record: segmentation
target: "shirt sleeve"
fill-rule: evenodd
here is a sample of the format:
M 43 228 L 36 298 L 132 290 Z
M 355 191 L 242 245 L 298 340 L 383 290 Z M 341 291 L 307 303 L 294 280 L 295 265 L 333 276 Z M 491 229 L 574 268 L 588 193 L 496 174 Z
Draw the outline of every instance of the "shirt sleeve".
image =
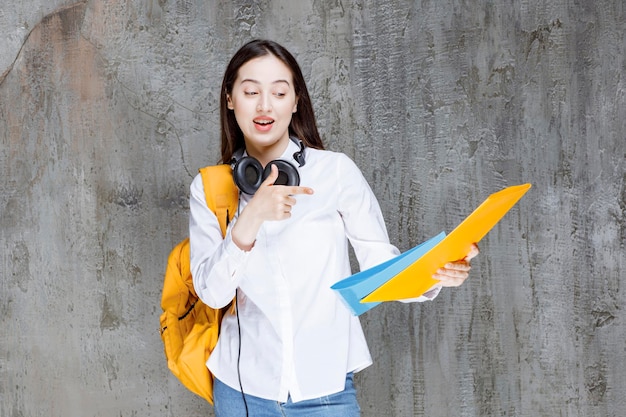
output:
M 361 270 L 375 266 L 400 254 L 398 249 L 390 244 L 387 231 L 379 204 L 369 185 L 354 162 L 343 154 L 339 159 L 337 177 L 341 179 L 339 183 L 341 188 L 339 195 L 338 209 L 344 223 L 346 234 L 353 248 Z
M 245 268 L 247 253 L 238 248 L 232 241 L 230 227 L 223 239 L 217 217 L 207 206 L 201 175 L 197 175 L 192 182 L 190 189 L 190 207 L 189 226 L 190 248 L 190 265 L 194 288 L 198 296 L 204 303 L 213 308 L 220 308 L 228 304 L 233 298 L 241 276 L 241 271 Z
M 340 160 L 337 177 L 345 180 L 340 182 L 342 186 L 339 199 L 339 210 L 345 226 L 347 236 L 353 248 L 359 264 L 360 270 L 364 270 L 384 262 L 400 254 L 399 250 L 389 242 L 388 234 L 379 204 L 371 188 L 359 169 L 353 161 L 344 155 Z M 438 284 L 419 297 L 401 300 L 397 300 L 405 303 L 430 301 L 437 297 L 442 287 Z

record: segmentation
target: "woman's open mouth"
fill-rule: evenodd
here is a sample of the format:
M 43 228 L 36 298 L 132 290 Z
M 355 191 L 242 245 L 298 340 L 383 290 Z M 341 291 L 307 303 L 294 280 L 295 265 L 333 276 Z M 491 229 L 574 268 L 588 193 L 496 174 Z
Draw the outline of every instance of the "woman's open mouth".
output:
M 253 120 L 254 123 L 257 130 L 266 131 L 270 129 L 271 129 L 273 122 L 274 124 L 274 119 L 268 118 L 258 118 Z

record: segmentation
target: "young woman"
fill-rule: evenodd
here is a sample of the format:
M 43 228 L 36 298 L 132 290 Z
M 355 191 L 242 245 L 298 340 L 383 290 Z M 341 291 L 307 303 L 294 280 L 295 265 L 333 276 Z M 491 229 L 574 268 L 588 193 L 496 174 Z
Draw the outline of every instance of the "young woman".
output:
M 214 398 L 216 416 L 358 416 L 360 412 L 353 383 L 353 374 L 370 365 L 372 361 L 358 317 L 353 316 L 330 287 L 351 274 L 347 243 L 352 244 L 361 269 L 370 268 L 399 254 L 399 250 L 390 244 L 382 215 L 376 199 L 361 172 L 346 155 L 325 150 L 317 129 L 311 101 L 300 69 L 292 54 L 273 41 L 255 40 L 245 45 L 234 55 L 225 72 L 221 94 L 222 162 L 235 164 L 234 177 L 240 188 L 239 210 L 223 239 L 215 215 L 207 208 L 200 175 L 191 184 L 190 216 L 191 266 L 195 290 L 204 303 L 215 308 L 225 307 L 236 296 L 237 313 L 224 316 L 218 343 L 207 364 L 215 377 Z M 463 260 L 450 263 L 435 275 L 441 283 L 414 302 L 435 298 L 441 287 L 460 285 L 468 276 L 470 259 L 478 253 L 477 247 Z M 265 166 L 265 179 L 257 179 Z

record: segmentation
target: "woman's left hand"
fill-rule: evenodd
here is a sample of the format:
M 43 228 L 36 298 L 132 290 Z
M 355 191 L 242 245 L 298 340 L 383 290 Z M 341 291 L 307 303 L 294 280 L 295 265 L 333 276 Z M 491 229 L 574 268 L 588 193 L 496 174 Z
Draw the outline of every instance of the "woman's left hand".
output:
M 470 260 L 479 254 L 479 249 L 477 245 L 473 244 L 469 252 L 465 258 L 457 261 L 448 263 L 438 270 L 432 277 L 440 281 L 441 285 L 444 287 L 457 287 L 463 284 L 466 279 L 468 278 L 470 269 L 471 269 Z

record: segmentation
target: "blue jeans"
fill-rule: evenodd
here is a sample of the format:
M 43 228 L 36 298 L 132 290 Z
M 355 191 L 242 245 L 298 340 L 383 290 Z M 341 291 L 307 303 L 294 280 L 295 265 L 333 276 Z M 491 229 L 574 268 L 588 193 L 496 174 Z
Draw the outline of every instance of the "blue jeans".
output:
M 265 399 L 245 394 L 246 403 L 243 400 L 241 392 L 231 388 L 217 379 L 214 379 L 213 395 L 214 399 L 214 411 L 216 417 L 246 417 L 246 405 L 247 403 L 248 417 L 360 417 L 360 411 L 353 382 L 353 373 L 348 373 L 344 391 L 319 398 L 293 403 L 290 398 L 285 403 Z

